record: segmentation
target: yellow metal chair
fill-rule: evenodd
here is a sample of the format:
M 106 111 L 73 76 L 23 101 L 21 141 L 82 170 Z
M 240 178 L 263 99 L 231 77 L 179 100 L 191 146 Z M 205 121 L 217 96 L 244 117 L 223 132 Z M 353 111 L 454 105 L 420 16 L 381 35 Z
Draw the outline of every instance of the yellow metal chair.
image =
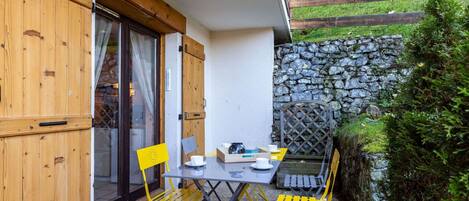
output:
M 329 174 L 328 178 L 326 182 L 326 186 L 323 195 L 318 199 L 311 197 L 298 196 L 286 195 L 283 194 L 278 196 L 277 201 L 331 201 L 333 196 L 333 189 L 338 168 L 339 165 L 340 155 L 339 151 L 335 148 L 333 157 L 331 163 L 331 170 Z
M 169 178 L 170 189 L 163 192 L 159 194 L 152 198 L 149 189 L 147 181 L 146 176 L 145 170 L 164 163 L 166 172 L 169 172 L 169 167 L 168 163 L 169 157 L 168 149 L 166 144 L 161 144 L 139 149 L 137 151 L 138 161 L 143 178 L 147 201 L 161 200 L 170 201 L 177 201 L 184 200 L 182 201 L 202 200 L 202 193 L 188 189 L 177 189 L 175 188 L 171 178 Z
M 269 200 L 262 185 L 255 184 L 253 185 L 248 184 L 242 192 L 240 196 L 241 197 L 247 196 L 246 197 L 246 199 L 249 201 L 259 200 L 255 197 L 256 193 L 260 198 L 258 199 L 262 199 L 266 201 L 268 201 Z M 273 154 L 271 154 L 271 160 L 274 160 L 283 161 L 284 158 L 288 149 L 289 148 L 280 148 L 280 152 Z

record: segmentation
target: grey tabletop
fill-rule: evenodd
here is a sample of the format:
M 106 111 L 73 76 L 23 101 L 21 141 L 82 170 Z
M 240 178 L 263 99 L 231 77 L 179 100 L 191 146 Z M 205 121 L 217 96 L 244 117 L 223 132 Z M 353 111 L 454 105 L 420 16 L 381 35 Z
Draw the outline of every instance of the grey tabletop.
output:
M 225 163 L 218 159 L 214 157 L 207 157 L 205 166 L 196 168 L 185 166 L 184 165 L 177 168 L 172 169 L 168 172 L 163 175 L 165 177 L 181 178 L 185 179 L 208 180 L 218 181 L 237 182 L 243 183 L 262 184 L 270 184 L 279 166 L 280 162 L 275 160 L 271 161 L 273 168 L 266 170 L 255 170 L 249 166 L 255 162 L 245 163 Z

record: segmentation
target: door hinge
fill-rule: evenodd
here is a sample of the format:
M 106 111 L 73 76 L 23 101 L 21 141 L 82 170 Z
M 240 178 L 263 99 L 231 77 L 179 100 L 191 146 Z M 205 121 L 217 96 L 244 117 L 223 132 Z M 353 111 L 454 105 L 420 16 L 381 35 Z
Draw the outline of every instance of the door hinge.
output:
M 95 126 L 95 118 L 92 118 L 91 122 L 93 129 Z
M 179 52 L 182 52 L 183 50 L 183 46 L 181 44 L 178 49 L 179 49 Z
M 183 114 L 179 114 L 178 116 L 178 120 L 182 120 L 183 118 Z
M 96 5 L 93 1 L 92 6 L 92 7 L 91 11 L 92 9 L 92 13 L 96 13 Z

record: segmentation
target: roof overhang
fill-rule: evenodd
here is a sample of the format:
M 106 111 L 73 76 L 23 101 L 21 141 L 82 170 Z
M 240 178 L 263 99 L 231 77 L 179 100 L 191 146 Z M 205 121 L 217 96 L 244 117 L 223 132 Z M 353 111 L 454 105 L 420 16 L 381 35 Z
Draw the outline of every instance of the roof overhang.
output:
M 290 42 L 291 40 L 290 26 L 286 2 L 283 0 L 165 0 L 168 4 L 188 17 L 194 19 L 206 27 L 211 31 L 224 31 L 244 29 L 272 27 L 274 31 L 276 44 L 281 43 Z

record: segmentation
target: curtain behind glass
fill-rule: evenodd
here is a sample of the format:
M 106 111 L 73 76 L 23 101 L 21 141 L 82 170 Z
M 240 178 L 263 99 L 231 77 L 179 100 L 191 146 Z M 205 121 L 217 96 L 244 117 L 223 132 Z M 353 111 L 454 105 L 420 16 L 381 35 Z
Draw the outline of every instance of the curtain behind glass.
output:
M 131 43 L 132 51 L 132 66 L 137 83 L 139 87 L 144 98 L 145 103 L 148 110 L 153 115 L 154 105 L 154 91 L 152 85 L 153 81 L 152 79 L 154 76 L 153 70 L 155 67 L 155 52 L 153 51 L 155 47 L 155 40 L 154 38 L 131 31 L 130 34 Z
M 95 89 L 97 85 L 98 84 L 102 68 L 106 53 L 109 39 L 111 34 L 112 25 L 112 21 L 109 20 L 103 17 L 96 15 L 96 19 L 95 22 L 96 26 L 95 35 L 95 87 L 94 85 Z

